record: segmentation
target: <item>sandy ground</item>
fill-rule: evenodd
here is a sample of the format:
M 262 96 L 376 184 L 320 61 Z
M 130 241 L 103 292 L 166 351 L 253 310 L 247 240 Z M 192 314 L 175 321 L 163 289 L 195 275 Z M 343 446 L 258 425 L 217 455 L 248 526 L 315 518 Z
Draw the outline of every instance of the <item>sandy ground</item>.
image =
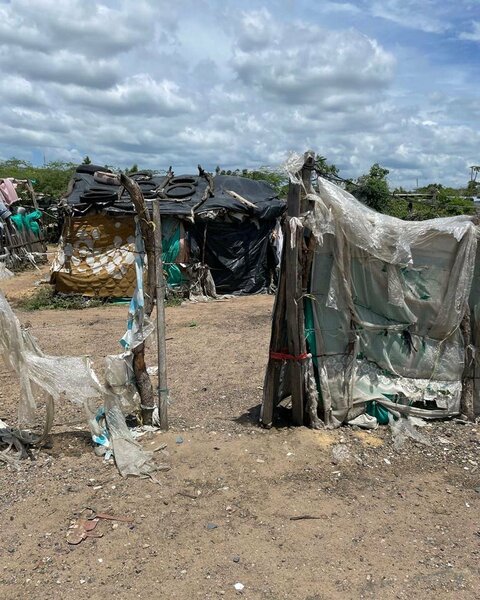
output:
M 0 463 L 0 598 L 8 600 L 65 598 L 76 599 L 132 598 L 201 599 L 229 598 L 311 600 L 363 598 L 468 599 L 480 598 L 480 476 L 477 463 L 480 444 L 480 426 L 441 422 L 423 430 L 432 444 L 425 446 L 409 442 L 399 451 L 394 450 L 390 432 L 385 427 L 371 433 L 344 428 L 330 432 L 287 427 L 281 422 L 267 432 L 256 424 L 268 346 L 272 297 L 258 296 L 167 309 L 170 386 L 174 402 L 170 408 L 170 432 L 145 434 L 141 444 L 151 450 L 166 442 L 171 470 L 158 475 L 159 484 L 137 478 L 121 479 L 114 465 L 94 455 L 80 408 L 59 404 L 50 447 L 40 450 L 17 471 Z M 125 329 L 127 306 L 112 306 L 78 311 L 17 312 L 22 323 L 30 328 L 45 352 L 56 355 L 90 354 L 100 371 L 104 355 L 120 351 L 118 341 Z M 70 522 L 84 507 L 133 518 L 133 523 L 101 521 L 96 530 L 104 536 L 70 547 L 65 540 Z M 16 376 L 0 368 L 0 417 L 13 424 L 19 392 Z M 40 274 L 28 272 L 0 284 L 12 303 L 32 289 Z M 348 449 L 348 456 L 340 461 L 333 460 L 333 451 L 340 443 Z M 243 584 L 243 591 L 234 590 L 237 583 Z

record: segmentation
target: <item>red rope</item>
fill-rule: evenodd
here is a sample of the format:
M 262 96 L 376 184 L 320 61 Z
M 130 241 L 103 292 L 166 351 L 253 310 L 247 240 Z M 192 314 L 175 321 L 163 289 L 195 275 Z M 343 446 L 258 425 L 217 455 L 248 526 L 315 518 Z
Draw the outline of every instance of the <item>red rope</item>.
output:
M 307 352 L 301 354 L 297 356 L 291 354 L 271 351 L 270 354 L 270 358 L 276 360 L 292 360 L 297 361 L 304 360 L 310 356 Z

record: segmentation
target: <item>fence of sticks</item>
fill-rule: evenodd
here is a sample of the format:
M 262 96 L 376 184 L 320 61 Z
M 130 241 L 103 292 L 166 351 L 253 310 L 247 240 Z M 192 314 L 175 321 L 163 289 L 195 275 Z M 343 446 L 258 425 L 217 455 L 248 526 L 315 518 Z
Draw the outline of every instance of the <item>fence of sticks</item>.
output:
M 305 332 L 304 305 L 303 301 L 304 293 L 308 286 L 308 277 L 315 247 L 315 240 L 311 232 L 307 235 L 298 217 L 308 210 L 307 194 L 312 191 L 312 176 L 315 166 L 315 154 L 310 151 L 305 153 L 303 166 L 299 174 L 301 181 L 297 183 L 290 181 L 287 200 L 287 214 L 284 224 L 284 248 L 273 317 L 270 347 L 270 355 L 265 378 L 261 422 L 268 427 L 272 424 L 273 412 L 282 396 L 290 391 L 292 408 L 292 422 L 296 425 L 303 425 L 306 420 L 311 427 L 320 427 L 321 423 L 317 415 L 318 395 L 312 360 L 307 352 Z
M 0 220 L 0 260 L 9 269 L 13 271 L 19 271 L 29 266 L 33 266 L 46 260 L 46 252 L 47 250 L 44 225 L 41 220 L 39 224 L 40 231 L 38 236 L 27 228 L 20 229 L 14 225 L 10 219 Z M 23 189 L 26 195 L 26 204 L 30 205 L 34 210 L 38 211 L 39 207 L 37 199 L 34 191 L 31 182 L 27 180 L 15 180 L 17 188 Z

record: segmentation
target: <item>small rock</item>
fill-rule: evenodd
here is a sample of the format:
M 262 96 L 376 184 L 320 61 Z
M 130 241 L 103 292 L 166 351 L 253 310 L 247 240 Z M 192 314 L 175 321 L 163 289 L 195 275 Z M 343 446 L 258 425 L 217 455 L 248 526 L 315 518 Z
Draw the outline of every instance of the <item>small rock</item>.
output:
M 182 444 L 183 442 L 184 441 L 182 436 L 177 436 L 175 440 L 176 444 Z
M 213 523 L 207 523 L 207 527 L 206 525 L 207 530 L 212 530 L 218 528 L 218 525 L 217 525 Z
M 238 563 L 240 562 L 240 556 L 236 555 L 237 556 L 233 556 L 233 562 Z

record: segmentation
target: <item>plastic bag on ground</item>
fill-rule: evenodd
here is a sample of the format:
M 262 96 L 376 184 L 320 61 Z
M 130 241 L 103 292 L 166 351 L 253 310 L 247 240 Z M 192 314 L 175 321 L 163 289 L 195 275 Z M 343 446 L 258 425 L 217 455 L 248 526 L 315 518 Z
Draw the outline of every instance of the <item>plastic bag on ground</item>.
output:
M 391 429 L 395 449 L 398 450 L 402 448 L 407 440 L 407 439 L 411 439 L 423 445 L 431 446 L 431 442 L 426 436 L 415 429 L 414 422 L 411 417 L 400 416 L 397 420 L 390 413 L 389 418 L 389 424 Z
M 111 438 L 115 462 L 121 475 L 125 477 L 129 475 L 148 476 L 152 474 L 156 469 L 153 459 L 153 454 L 144 450 L 139 443 L 134 440 L 126 424 L 123 414 L 118 406 L 111 406 L 107 401 L 105 413 L 107 425 Z
M 0 261 L 0 280 L 5 280 L 10 278 L 14 276 L 14 273 L 8 269 L 4 263 Z

